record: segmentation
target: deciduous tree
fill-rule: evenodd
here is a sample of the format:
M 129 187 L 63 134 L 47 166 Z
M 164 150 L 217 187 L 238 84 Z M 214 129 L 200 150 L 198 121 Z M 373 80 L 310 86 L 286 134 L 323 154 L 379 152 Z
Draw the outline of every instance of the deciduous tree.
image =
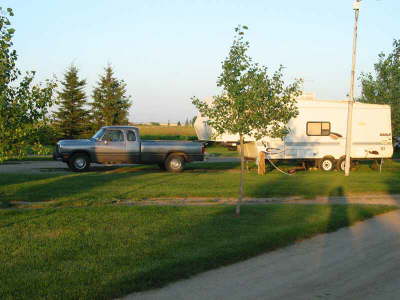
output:
M 362 94 L 360 100 L 362 102 L 380 104 L 387 104 L 391 105 L 391 113 L 393 137 L 397 137 L 400 136 L 400 40 L 393 40 L 393 51 L 387 55 L 383 53 L 379 54 L 378 61 L 374 66 L 375 74 L 369 73 L 363 73 L 361 76 Z
M 268 75 L 267 68 L 256 63 L 248 56 L 249 42 L 244 40 L 244 33 L 247 28 L 246 26 L 238 26 L 235 30 L 235 37 L 228 56 L 222 63 L 222 72 L 217 81 L 217 85 L 223 89 L 223 93 L 212 98 L 214 103 L 210 104 L 193 97 L 192 102 L 202 115 L 209 118 L 209 125 L 213 127 L 219 135 L 226 132 L 239 135 L 241 158 L 241 168 L 239 197 L 236 208 L 236 214 L 240 215 L 240 205 L 244 196 L 244 136 L 252 136 L 259 138 L 266 136 L 283 138 L 288 132 L 287 124 L 291 118 L 297 117 L 298 112 L 295 99 L 300 93 L 301 80 L 297 80 L 292 84 L 285 86 L 282 71 L 282 65 L 272 76 Z
M 20 70 L 16 66 L 17 58 L 17 54 L 13 47 L 12 39 L 15 31 L 11 26 L 10 17 L 14 16 L 12 9 L 3 10 L 0 6 L 0 162 L 13 157 L 22 157 L 27 153 L 28 149 L 27 145 L 28 141 L 37 141 L 38 133 L 42 124 L 44 124 L 47 117 L 49 108 L 53 103 L 53 91 L 55 87 L 55 83 L 49 80 L 42 84 L 34 84 L 34 78 L 35 72 L 26 72 L 23 76 Z

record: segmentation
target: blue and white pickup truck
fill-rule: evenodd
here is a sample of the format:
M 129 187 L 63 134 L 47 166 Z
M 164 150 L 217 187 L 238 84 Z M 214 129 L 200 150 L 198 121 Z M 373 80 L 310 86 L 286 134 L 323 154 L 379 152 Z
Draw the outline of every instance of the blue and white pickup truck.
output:
M 202 143 L 193 141 L 159 141 L 141 140 L 138 128 L 131 126 L 107 126 L 101 128 L 91 139 L 67 140 L 60 140 L 57 144 L 53 155 L 53 159 L 65 162 L 73 171 L 80 172 L 88 170 L 91 163 L 110 164 L 119 164 L 123 163 L 132 164 L 158 164 L 160 168 L 165 169 L 171 172 L 183 172 L 185 162 L 198 161 L 204 161 L 204 146 Z

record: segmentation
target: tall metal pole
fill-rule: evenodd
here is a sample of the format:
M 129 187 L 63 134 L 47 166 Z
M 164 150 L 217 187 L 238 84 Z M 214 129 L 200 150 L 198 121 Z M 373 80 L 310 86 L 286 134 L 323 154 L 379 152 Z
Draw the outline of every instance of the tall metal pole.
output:
M 345 170 L 345 176 L 349 176 L 350 171 L 351 159 L 352 132 L 352 120 L 354 100 L 355 80 L 356 53 L 357 47 L 357 42 L 358 22 L 361 0 L 356 0 L 353 5 L 353 9 L 355 12 L 355 19 L 353 37 L 352 65 L 351 76 L 350 89 L 348 105 L 347 125 L 346 144 L 346 149 Z

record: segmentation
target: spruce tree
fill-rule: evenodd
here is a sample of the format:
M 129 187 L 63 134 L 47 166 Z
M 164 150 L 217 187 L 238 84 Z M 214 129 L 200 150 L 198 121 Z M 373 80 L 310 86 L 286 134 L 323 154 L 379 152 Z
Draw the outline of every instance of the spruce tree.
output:
M 129 123 L 128 119 L 129 109 L 131 106 L 130 96 L 126 94 L 126 83 L 122 80 L 117 79 L 114 75 L 114 71 L 109 64 L 105 69 L 105 73 L 101 75 L 96 87 L 94 88 L 93 95 L 93 102 L 91 103 L 94 126 L 97 128 L 107 125 L 125 125 Z
M 81 137 L 87 129 L 88 120 L 87 113 L 84 107 L 87 99 L 84 90 L 87 81 L 78 77 L 78 68 L 72 64 L 65 72 L 63 81 L 61 81 L 62 89 L 58 94 L 59 105 L 60 105 L 58 112 L 55 113 L 56 121 L 59 133 L 63 138 L 70 139 Z

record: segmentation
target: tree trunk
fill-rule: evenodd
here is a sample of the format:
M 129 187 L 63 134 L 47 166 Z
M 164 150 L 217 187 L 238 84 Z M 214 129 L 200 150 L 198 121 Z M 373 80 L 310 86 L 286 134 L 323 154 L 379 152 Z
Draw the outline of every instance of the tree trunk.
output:
M 244 157 L 244 139 L 242 135 L 240 135 L 240 149 L 241 167 L 240 180 L 239 197 L 236 206 L 236 216 L 238 216 L 240 215 L 240 211 L 241 203 L 243 199 L 244 193 L 244 171 L 245 165 L 244 167 L 245 162 Z

